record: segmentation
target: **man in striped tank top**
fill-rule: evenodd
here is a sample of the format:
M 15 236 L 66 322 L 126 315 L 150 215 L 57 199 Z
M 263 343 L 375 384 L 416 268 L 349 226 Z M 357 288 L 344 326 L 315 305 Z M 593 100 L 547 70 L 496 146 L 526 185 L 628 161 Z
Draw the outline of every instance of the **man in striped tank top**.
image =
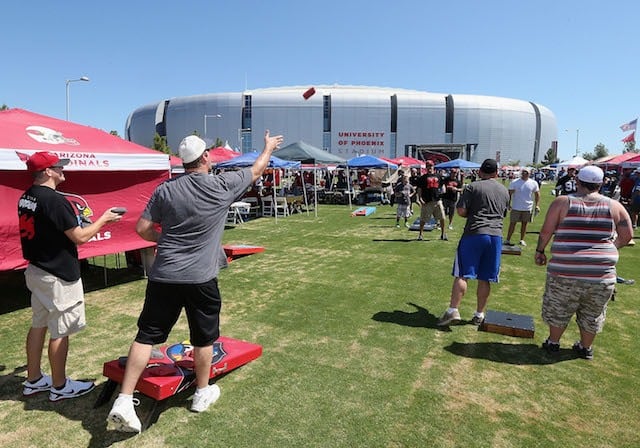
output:
M 574 314 L 580 331 L 580 340 L 572 346 L 579 357 L 591 360 L 593 356 L 592 344 L 597 333 L 601 332 L 605 320 L 607 304 L 613 294 L 617 278 L 615 266 L 618 260 L 618 249 L 626 245 L 634 235 L 629 214 L 619 202 L 598 193 L 603 180 L 603 171 L 595 166 L 587 166 L 580 169 L 576 180 L 577 190 L 576 195 L 560 196 L 552 202 L 539 235 L 535 256 L 535 263 L 540 266 L 547 265 L 547 277 L 542 307 L 542 318 L 549 327 L 549 336 L 541 347 L 550 353 L 558 352 L 560 347 L 559 341 Z M 551 257 L 548 261 L 544 250 L 552 238 Z

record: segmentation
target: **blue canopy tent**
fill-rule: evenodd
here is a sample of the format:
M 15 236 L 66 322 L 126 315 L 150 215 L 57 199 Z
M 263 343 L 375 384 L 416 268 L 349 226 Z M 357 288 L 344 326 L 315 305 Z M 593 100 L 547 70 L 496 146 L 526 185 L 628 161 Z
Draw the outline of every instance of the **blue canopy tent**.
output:
M 351 191 L 350 168 L 373 169 L 378 168 L 387 169 L 388 175 L 390 169 L 397 169 L 398 165 L 388 161 L 369 155 L 361 155 L 348 160 L 347 159 L 346 165 L 348 169 L 348 174 L 349 190 Z M 349 192 L 348 196 L 349 200 L 349 205 L 351 209 L 351 192 Z
M 260 153 L 256 151 L 252 151 L 231 159 L 217 163 L 215 168 L 228 168 L 252 166 Z M 297 168 L 300 166 L 300 162 L 284 160 L 272 155 L 269 162 L 268 166 L 272 168 Z
M 435 168 L 441 169 L 452 168 L 465 169 L 469 169 L 480 168 L 481 164 L 473 162 L 458 158 L 459 159 L 450 160 L 446 162 L 440 163 L 435 165 Z
M 376 168 L 397 169 L 398 166 L 395 164 L 373 156 L 369 155 L 361 155 L 348 160 L 347 159 L 346 165 L 350 168 L 364 168 L 362 169 Z
M 236 168 L 252 166 L 260 153 L 256 151 L 252 151 L 231 159 L 216 164 L 216 168 Z M 283 169 L 296 168 L 300 167 L 301 163 L 296 161 L 290 161 L 281 159 L 272 155 L 271 156 L 268 165 L 269 167 L 274 168 Z M 276 192 L 275 183 L 274 181 L 273 196 L 273 204 L 276 204 Z M 278 215 L 276 211 L 275 215 L 276 223 Z

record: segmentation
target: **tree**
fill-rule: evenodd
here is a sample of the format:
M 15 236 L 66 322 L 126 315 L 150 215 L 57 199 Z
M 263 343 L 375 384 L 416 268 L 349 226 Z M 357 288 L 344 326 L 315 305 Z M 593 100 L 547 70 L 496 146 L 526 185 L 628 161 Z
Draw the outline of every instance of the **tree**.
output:
M 593 152 L 585 153 L 583 154 L 583 158 L 587 160 L 595 160 L 604 157 L 608 155 L 608 151 L 604 144 L 600 143 L 594 147 L 594 151 Z
M 623 152 L 637 152 L 636 148 L 635 141 L 628 141 L 630 142 L 625 142 L 625 144 Z
M 6 104 L 2 104 L 0 107 L 0 111 L 8 110 L 9 108 Z
M 542 162 L 543 165 L 547 165 L 560 162 L 559 161 L 557 157 L 553 148 L 549 148 L 545 154 L 543 159 Z
M 152 149 L 153 149 L 166 154 L 172 154 L 170 147 L 167 145 L 166 138 L 165 136 L 161 136 L 156 132 L 155 136 L 154 137 Z
M 117 136 L 119 136 L 118 131 L 114 130 L 110 130 L 112 131 L 108 132 L 112 135 Z

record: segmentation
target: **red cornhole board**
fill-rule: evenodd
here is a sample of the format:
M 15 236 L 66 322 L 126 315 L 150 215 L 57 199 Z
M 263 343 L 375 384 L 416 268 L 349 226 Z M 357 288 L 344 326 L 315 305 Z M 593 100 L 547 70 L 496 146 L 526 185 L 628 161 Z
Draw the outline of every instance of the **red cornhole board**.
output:
M 149 413 L 142 423 L 143 430 L 155 422 L 168 401 L 166 399 L 183 391 L 193 385 L 196 380 L 192 352 L 193 346 L 181 343 L 166 346 L 162 346 L 156 353 L 160 356 L 152 357 L 136 386 L 137 391 L 153 399 L 154 403 Z M 210 372 L 210 378 L 223 375 L 261 356 L 262 352 L 262 346 L 244 341 L 221 336 L 214 344 L 214 352 Z M 104 362 L 103 373 L 108 379 L 94 406 L 96 408 L 108 402 L 115 391 L 117 385 L 121 383 L 124 377 L 126 358 Z
M 265 248 L 260 246 L 248 245 L 223 245 L 223 248 L 227 257 L 228 263 L 235 259 L 260 252 L 264 252 Z
M 160 347 L 163 358 L 152 358 L 143 373 L 136 386 L 137 391 L 157 401 L 163 400 L 176 394 L 186 389 L 195 383 L 194 361 L 192 355 L 192 346 L 180 343 Z M 227 373 L 261 356 L 262 352 L 262 346 L 256 344 L 221 336 L 214 344 L 214 351 L 210 373 L 211 378 Z M 111 381 L 120 384 L 124 377 L 125 367 L 119 360 L 112 360 L 103 364 L 103 374 Z

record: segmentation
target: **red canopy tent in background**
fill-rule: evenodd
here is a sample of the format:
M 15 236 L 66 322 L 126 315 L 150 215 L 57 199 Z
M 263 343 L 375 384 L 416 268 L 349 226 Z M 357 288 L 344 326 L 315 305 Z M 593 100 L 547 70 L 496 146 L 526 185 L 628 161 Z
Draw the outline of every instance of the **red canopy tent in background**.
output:
M 35 152 L 45 150 L 55 153 L 61 158 L 68 158 L 72 161 L 65 167 L 66 179 L 58 188 L 82 214 L 92 220 L 98 217 L 108 208 L 116 206 L 126 207 L 128 211 L 120 222 L 107 225 L 89 242 L 79 247 L 80 258 L 85 258 L 154 246 L 139 237 L 135 231 L 135 224 L 155 187 L 169 177 L 170 168 L 168 155 L 138 145 L 97 129 L 19 109 L 0 111 L 0 270 L 20 269 L 26 266 L 26 262 L 22 257 L 19 236 L 17 205 L 19 198 L 32 182 L 32 177 L 26 170 L 25 159 Z
M 426 164 L 424 160 L 417 159 L 407 156 L 400 156 L 402 157 L 397 157 L 393 159 L 388 159 L 393 163 L 403 167 L 408 167 L 425 168 Z
M 209 158 L 214 165 L 220 162 L 232 159 L 241 155 L 241 153 L 222 147 L 217 147 L 209 150 Z
M 611 156 L 604 160 L 599 159 L 592 162 L 594 164 L 604 168 L 605 170 L 611 167 L 616 167 L 620 165 L 624 162 L 637 156 L 639 154 L 631 152 Z
M 624 168 L 636 168 L 636 169 L 640 168 L 640 154 L 636 153 L 635 152 L 635 157 L 626 160 L 626 161 L 622 162 L 621 166 Z

